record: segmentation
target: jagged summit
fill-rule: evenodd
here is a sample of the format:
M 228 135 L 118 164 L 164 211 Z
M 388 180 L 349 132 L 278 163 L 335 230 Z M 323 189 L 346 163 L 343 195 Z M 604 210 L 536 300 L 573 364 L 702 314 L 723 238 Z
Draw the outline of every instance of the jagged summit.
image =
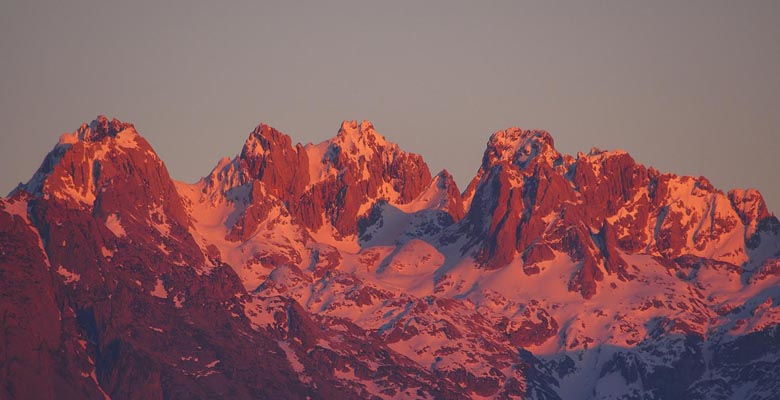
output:
M 134 133 L 136 133 L 134 125 L 131 123 L 123 122 L 114 118 L 110 120 L 105 115 L 98 115 L 95 119 L 88 124 L 84 123 L 74 132 L 64 134 L 60 137 L 59 144 L 65 144 L 74 143 L 79 141 L 92 142 L 99 141 L 107 137 L 115 137 L 120 133 L 126 130 L 130 130 Z
M 525 130 L 515 127 L 495 132 L 488 141 L 487 147 L 483 159 L 483 165 L 491 165 L 503 162 L 510 162 L 522 167 L 527 164 L 530 160 L 539 156 L 547 160 L 553 160 L 558 158 L 562 155 L 555 150 L 553 137 L 546 131 L 540 130 Z
M 101 176 L 107 173 L 100 168 L 106 164 L 120 169 L 118 160 L 132 160 L 127 164 L 136 163 L 141 164 L 143 160 L 152 161 L 142 169 L 155 168 L 162 163 L 150 146 L 137 132 L 133 124 L 114 119 L 109 120 L 106 116 L 100 115 L 88 124 L 84 123 L 74 132 L 61 135 L 56 145 L 46 156 L 40 167 L 28 182 L 16 190 L 24 190 L 31 194 L 60 197 L 70 199 L 78 203 L 91 204 L 95 198 L 96 184 Z
M 262 122 L 252 130 L 246 140 L 241 152 L 241 158 L 249 158 L 256 155 L 265 154 L 275 148 L 280 148 L 284 149 L 292 147 L 292 141 L 289 136 Z
M 366 120 L 359 122 L 355 120 L 345 120 L 342 123 L 336 136 L 327 141 L 331 146 L 335 146 L 342 150 L 356 157 L 363 156 L 370 157 L 372 153 L 378 153 L 386 147 L 392 148 L 396 152 L 399 147 L 395 144 L 387 141 L 384 136 L 378 133 L 371 122 Z
M 551 147 L 554 147 L 554 140 L 550 133 L 544 130 L 533 129 L 529 130 L 525 130 L 519 127 L 514 126 L 503 130 L 495 131 L 490 137 L 488 143 L 490 144 L 497 145 L 501 144 L 509 146 L 516 146 L 527 141 L 542 142 Z
M 373 135 L 377 134 L 375 130 L 374 126 L 372 122 L 367 120 L 363 120 L 359 122 L 356 120 L 343 120 L 338 131 L 338 135 L 343 136 L 352 136 Z
M 445 182 L 449 184 L 450 182 L 455 183 L 454 178 L 451 174 L 447 169 L 442 169 L 436 174 L 435 178 L 440 182 Z

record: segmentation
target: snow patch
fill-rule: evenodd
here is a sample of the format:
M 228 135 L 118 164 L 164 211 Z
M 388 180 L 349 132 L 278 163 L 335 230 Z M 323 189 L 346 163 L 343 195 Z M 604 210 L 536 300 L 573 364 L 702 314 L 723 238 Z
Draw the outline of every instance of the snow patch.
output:
M 126 233 L 122 225 L 118 216 L 112 213 L 107 218 L 105 224 L 106 226 L 115 236 L 120 238 L 126 236 Z
M 63 277 L 66 284 L 69 284 L 74 282 L 78 282 L 80 279 L 80 275 L 76 273 L 70 271 L 66 269 L 61 265 L 59 265 L 56 271 L 61 277 Z
M 288 343 L 281 341 L 277 342 L 280 347 L 285 353 L 286 357 L 292 368 L 298 375 L 298 377 L 302 382 L 310 384 L 311 380 L 308 376 L 304 375 L 305 371 L 305 368 L 298 357 L 295 352 Z
M 102 246 L 101 249 L 101 253 L 105 258 L 109 258 L 113 256 L 115 252 L 109 249 L 104 246 Z
M 173 299 L 174 307 L 178 309 L 179 309 L 183 308 L 183 304 L 185 300 L 185 297 L 181 294 L 177 294 Z
M 153 296 L 160 298 L 166 298 L 168 297 L 168 293 L 165 288 L 163 283 L 159 278 L 156 280 L 156 284 L 154 288 L 150 293 Z

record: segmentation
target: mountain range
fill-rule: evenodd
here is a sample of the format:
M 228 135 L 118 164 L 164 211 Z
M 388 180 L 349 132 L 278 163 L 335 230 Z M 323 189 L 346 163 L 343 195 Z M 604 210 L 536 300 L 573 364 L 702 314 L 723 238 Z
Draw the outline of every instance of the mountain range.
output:
M 31 179 L 0 200 L 0 399 L 106 398 L 423 399 L 777 399 L 780 392 L 780 224 L 756 189 L 718 190 L 704 177 L 679 176 L 640 165 L 627 152 L 595 149 L 572 156 L 558 152 L 548 131 L 511 128 L 491 134 L 474 178 L 462 192 L 446 169 L 433 174 L 421 156 L 403 150 L 378 133 L 369 121 L 343 121 L 335 137 L 318 144 L 294 144 L 289 136 L 265 124 L 255 127 L 237 156 L 220 160 L 209 174 L 193 184 L 173 180 L 160 158 L 132 124 L 102 116 L 61 137 Z

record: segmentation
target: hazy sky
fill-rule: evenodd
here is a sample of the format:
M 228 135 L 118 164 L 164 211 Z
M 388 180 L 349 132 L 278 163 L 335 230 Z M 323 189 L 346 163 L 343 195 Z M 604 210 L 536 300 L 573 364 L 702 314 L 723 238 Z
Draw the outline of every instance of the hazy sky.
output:
M 296 142 L 318 142 L 334 135 L 343 119 L 369 119 L 389 139 L 425 157 L 433 171 L 446 167 L 463 186 L 477 170 L 486 141 L 493 131 L 511 126 L 550 130 L 560 151 L 573 153 L 594 147 L 627 149 L 637 160 L 668 172 L 708 176 L 719 188 L 756 187 L 764 193 L 773 211 L 780 211 L 779 159 L 780 141 L 780 1 L 464 2 L 444 1 L 384 2 L 210 1 L 155 2 L 0 1 L 0 191 L 6 193 L 20 181 L 27 181 L 60 135 L 101 114 L 133 122 L 155 148 L 175 178 L 192 181 L 208 173 L 220 157 L 238 154 L 249 131 L 261 120 L 291 135 Z

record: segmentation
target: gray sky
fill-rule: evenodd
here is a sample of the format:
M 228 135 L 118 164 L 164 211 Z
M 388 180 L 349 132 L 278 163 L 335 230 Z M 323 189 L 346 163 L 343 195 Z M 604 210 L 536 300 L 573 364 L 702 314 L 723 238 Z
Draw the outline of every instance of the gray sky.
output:
M 192 181 L 208 173 L 220 157 L 238 153 L 250 129 L 262 120 L 291 135 L 296 142 L 318 142 L 334 135 L 342 119 L 369 119 L 387 138 L 423 155 L 434 171 L 447 167 L 462 187 L 477 170 L 486 141 L 493 131 L 511 126 L 550 130 L 562 152 L 586 151 L 592 147 L 627 149 L 637 160 L 668 172 L 708 176 L 719 188 L 756 187 L 764 193 L 772 210 L 780 211 L 780 186 L 777 179 L 780 123 L 780 1 L 455 2 L 451 1 L 380 2 L 212 1 L 57 2 L 0 0 L 0 191 L 5 193 L 30 177 L 60 135 L 101 114 L 133 122 L 161 156 L 175 178 Z

